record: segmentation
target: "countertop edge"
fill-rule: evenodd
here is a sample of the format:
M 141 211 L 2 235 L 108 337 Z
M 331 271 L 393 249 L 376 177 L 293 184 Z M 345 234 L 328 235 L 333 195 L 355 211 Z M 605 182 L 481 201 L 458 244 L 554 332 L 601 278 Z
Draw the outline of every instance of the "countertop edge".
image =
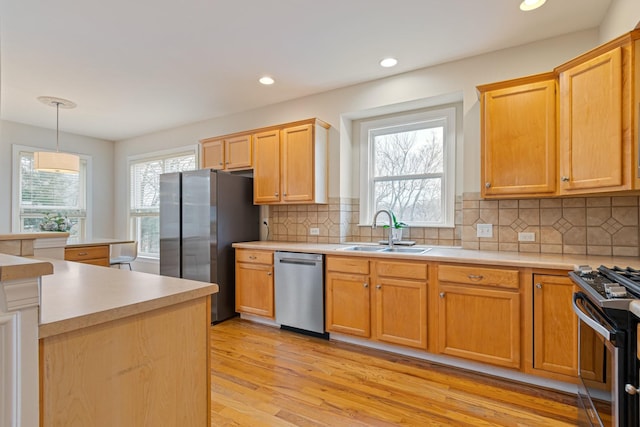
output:
M 50 275 L 54 273 L 53 265 L 49 262 L 43 261 L 17 256 L 4 254 L 0 254 L 0 281 L 5 281 L 26 279 L 35 278 L 46 275 Z
M 145 301 L 138 302 L 131 304 L 102 311 L 44 324 L 39 324 L 39 338 L 41 339 L 64 333 L 73 331 L 124 318 L 162 308 L 210 295 L 219 291 L 218 284 L 211 284 L 199 288 L 185 291 Z
M 578 264 L 588 264 L 595 268 L 601 265 L 622 265 L 640 268 L 640 257 L 630 257 L 556 254 L 486 251 L 424 245 L 416 245 L 416 247 L 431 247 L 431 251 L 421 254 L 411 254 L 344 251 L 339 249 L 354 244 L 297 243 L 293 242 L 254 241 L 252 242 L 240 242 L 232 244 L 234 248 L 318 253 L 328 255 L 385 259 L 402 259 L 415 261 L 461 263 L 525 268 L 559 270 L 570 271 Z

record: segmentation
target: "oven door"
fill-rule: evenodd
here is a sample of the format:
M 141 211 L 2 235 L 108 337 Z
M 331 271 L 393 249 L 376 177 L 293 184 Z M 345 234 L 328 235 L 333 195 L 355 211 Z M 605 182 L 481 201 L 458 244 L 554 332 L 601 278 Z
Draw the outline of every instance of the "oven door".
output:
M 578 363 L 580 382 L 578 386 L 579 419 L 580 425 L 589 426 L 626 426 L 625 396 L 620 391 L 620 385 L 624 378 L 624 350 L 618 347 L 624 343 L 624 333 L 617 329 L 611 320 L 582 293 L 578 292 L 573 295 L 573 308 L 579 319 Z

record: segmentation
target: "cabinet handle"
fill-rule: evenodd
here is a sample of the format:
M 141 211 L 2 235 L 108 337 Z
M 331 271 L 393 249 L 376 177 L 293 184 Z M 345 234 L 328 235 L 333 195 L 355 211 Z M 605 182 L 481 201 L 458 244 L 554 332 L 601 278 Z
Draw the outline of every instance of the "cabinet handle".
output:
M 249 259 L 254 260 L 256 259 L 256 256 L 249 256 Z
M 483 279 L 483 275 L 475 275 L 469 274 L 468 277 L 470 280 L 475 281 L 479 281 Z
M 80 256 L 85 256 L 89 254 L 86 252 L 81 252 L 77 254 Z
M 368 283 L 363 283 L 363 287 L 366 288 L 368 288 Z
M 537 289 L 542 289 L 542 284 L 540 283 L 536 283 L 535 286 Z
M 485 188 L 487 188 L 487 189 L 491 187 L 491 183 L 490 182 L 486 182 L 485 184 Z
M 378 284 L 377 286 L 376 284 L 376 289 L 380 290 L 382 286 Z
M 439 294 L 440 298 L 444 298 L 445 296 L 445 292 L 440 292 Z
M 569 181 L 569 177 L 565 176 L 562 176 L 561 179 L 562 182 L 567 182 Z

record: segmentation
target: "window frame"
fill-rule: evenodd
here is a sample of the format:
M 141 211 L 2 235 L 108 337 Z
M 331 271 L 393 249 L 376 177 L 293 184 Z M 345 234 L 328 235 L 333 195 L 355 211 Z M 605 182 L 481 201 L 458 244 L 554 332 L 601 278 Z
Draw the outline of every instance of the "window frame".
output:
M 385 128 L 396 128 L 398 133 L 407 130 L 411 130 L 422 123 L 443 123 L 444 146 L 443 151 L 442 196 L 442 221 L 429 223 L 411 223 L 401 218 L 397 220 L 407 222 L 410 227 L 439 228 L 453 228 L 455 220 L 455 201 L 456 159 L 457 127 L 456 106 L 441 106 L 422 111 L 406 111 L 387 116 L 370 117 L 359 121 L 360 165 L 360 225 L 371 226 L 375 211 L 374 202 L 374 152 L 371 135 L 379 130 L 378 134 L 382 134 Z M 433 174 L 424 174 L 425 178 Z
M 149 162 L 156 160 L 165 160 L 169 158 L 193 154 L 195 159 L 195 169 L 199 169 L 199 163 L 200 153 L 198 144 L 194 144 L 170 149 L 128 156 L 127 159 L 127 176 L 126 180 L 127 190 L 127 234 L 131 240 L 138 240 L 137 233 L 136 218 L 149 217 L 159 217 L 159 207 L 157 213 L 147 209 L 142 209 L 137 213 L 133 213 L 132 200 L 132 168 L 134 164 Z M 138 258 L 159 261 L 159 254 L 156 256 L 138 250 Z
M 55 152 L 52 149 L 18 144 L 12 144 L 12 190 L 11 229 L 13 233 L 21 233 L 20 196 L 21 187 L 20 164 L 20 152 L 27 152 L 33 153 L 39 151 L 44 151 Z M 83 232 L 79 238 L 82 239 L 92 239 L 92 224 L 93 210 L 92 203 L 93 181 L 93 163 L 92 156 L 78 153 L 71 153 L 79 156 L 79 157 L 86 165 L 84 180 L 81 184 L 85 191 L 84 204 L 85 217 L 83 218 L 84 224 L 82 228 Z

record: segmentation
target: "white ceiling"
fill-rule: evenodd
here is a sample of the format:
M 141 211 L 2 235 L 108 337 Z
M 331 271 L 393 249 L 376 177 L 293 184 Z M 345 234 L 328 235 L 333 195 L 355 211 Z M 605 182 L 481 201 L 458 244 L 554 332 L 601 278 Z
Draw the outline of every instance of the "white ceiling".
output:
M 79 105 L 75 110 L 60 110 L 60 130 L 111 140 L 118 140 L 304 96 L 483 53 L 599 26 L 612 0 L 550 0 L 540 9 L 526 13 L 519 11 L 520 0 L 113 0 L 0 0 L 0 111 L 2 119 L 55 129 L 55 110 L 36 101 L 37 96 L 52 96 L 70 99 Z M 385 56 L 397 57 L 400 65 L 385 70 L 377 64 Z M 263 73 L 273 76 L 277 83 L 266 88 L 256 81 Z

